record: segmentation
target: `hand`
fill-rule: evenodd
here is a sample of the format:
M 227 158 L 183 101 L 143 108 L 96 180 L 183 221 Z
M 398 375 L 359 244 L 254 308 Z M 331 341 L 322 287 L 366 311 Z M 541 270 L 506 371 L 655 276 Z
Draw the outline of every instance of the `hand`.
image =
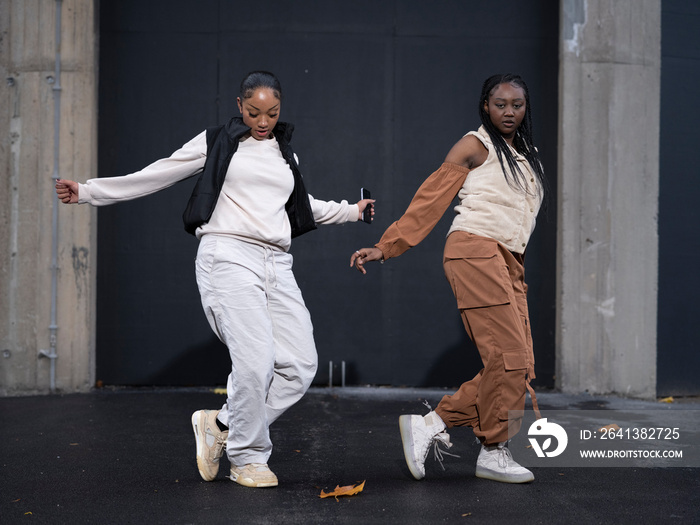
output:
M 78 203 L 78 183 L 73 181 L 68 180 L 58 179 L 56 182 L 55 188 L 59 199 L 64 203 L 69 204 L 73 204 Z
M 351 268 L 354 264 L 358 270 L 366 275 L 366 271 L 364 267 L 365 262 L 381 260 L 383 259 L 383 252 L 377 248 L 362 248 L 351 255 L 350 266 Z
M 357 205 L 359 209 L 359 215 L 358 220 L 362 220 L 363 213 L 366 207 L 369 206 L 371 210 L 371 215 L 372 221 L 375 212 L 374 207 L 375 199 L 364 199 L 357 202 Z

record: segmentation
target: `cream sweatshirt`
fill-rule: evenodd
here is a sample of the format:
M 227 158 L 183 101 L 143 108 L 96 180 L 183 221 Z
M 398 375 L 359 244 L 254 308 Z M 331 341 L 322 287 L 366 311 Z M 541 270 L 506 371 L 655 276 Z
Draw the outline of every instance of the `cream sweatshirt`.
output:
M 249 137 L 241 140 L 229 166 L 226 178 L 211 220 L 197 229 L 196 236 L 200 238 L 207 234 L 228 235 L 283 251 L 288 251 L 291 245 L 291 228 L 284 208 L 294 186 L 293 174 L 281 154 L 277 139 L 259 141 Z M 126 201 L 152 194 L 199 173 L 203 169 L 206 159 L 206 132 L 202 132 L 173 153 L 170 157 L 158 160 L 141 170 L 124 176 L 91 179 L 79 186 L 79 202 L 100 206 Z M 355 204 L 349 204 L 345 199 L 340 202 L 318 200 L 309 195 L 312 212 L 317 224 L 336 224 L 358 221 L 360 208 Z

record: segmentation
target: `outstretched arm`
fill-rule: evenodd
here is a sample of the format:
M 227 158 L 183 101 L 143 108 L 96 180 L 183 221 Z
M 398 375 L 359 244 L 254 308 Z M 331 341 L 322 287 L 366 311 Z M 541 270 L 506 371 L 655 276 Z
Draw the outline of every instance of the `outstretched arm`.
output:
M 59 180 L 56 185 L 56 190 L 61 200 L 66 203 L 88 203 L 95 206 L 103 206 L 146 196 L 171 186 L 176 183 L 200 172 L 204 166 L 206 159 L 206 132 L 202 132 L 184 145 L 169 157 L 158 160 L 139 171 L 127 175 L 111 177 L 92 178 L 81 184 L 73 181 Z
M 309 193 L 309 200 L 315 221 L 319 224 L 342 224 L 348 222 L 355 222 L 362 219 L 362 213 L 367 206 L 375 202 L 373 199 L 365 199 L 361 200 L 355 204 L 349 204 L 347 200 L 341 200 L 340 202 L 332 201 L 325 201 L 315 198 Z M 372 215 L 374 214 L 374 210 L 372 210 Z
M 389 227 L 374 248 L 363 248 L 353 253 L 349 265 L 354 266 L 365 275 L 364 263 L 372 261 L 383 260 L 400 255 L 423 240 L 433 229 L 463 185 L 469 171 L 481 165 L 487 158 L 488 152 L 481 142 L 472 135 L 466 135 L 452 147 L 441 167 L 429 177 L 419 188 L 403 216 Z
M 364 262 L 386 259 L 398 256 L 419 243 L 429 234 L 440 219 L 462 186 L 469 170 L 460 165 L 449 163 L 443 163 L 441 167 L 430 176 L 419 188 L 402 217 L 387 228 L 380 240 L 373 248 L 364 248 L 354 253 L 351 257 L 351 265 L 355 265 L 360 272 L 365 273 Z

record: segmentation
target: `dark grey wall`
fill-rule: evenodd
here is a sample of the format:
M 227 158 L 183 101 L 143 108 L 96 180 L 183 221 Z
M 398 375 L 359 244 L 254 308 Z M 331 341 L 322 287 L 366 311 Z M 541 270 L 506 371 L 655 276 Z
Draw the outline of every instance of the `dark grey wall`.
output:
M 126 174 L 170 153 L 207 126 L 223 122 L 236 113 L 235 98 L 240 80 L 251 69 L 269 69 L 280 77 L 285 93 L 281 118 L 296 123 L 294 142 L 309 191 L 317 198 L 358 200 L 361 185 L 370 188 L 377 199 L 376 223 L 323 227 L 294 241 L 295 272 L 313 318 L 320 363 L 317 383 L 328 383 L 328 360 L 347 362 L 347 383 L 454 387 L 472 376 L 481 368 L 479 360 L 464 331 L 440 262 L 451 210 L 422 245 L 382 266 L 372 266 L 365 278 L 347 266 L 353 249 L 374 244 L 386 227 L 402 213 L 421 182 L 440 165 L 449 149 L 464 133 L 478 127 L 477 102 L 482 81 L 494 72 L 520 72 L 530 85 L 536 140 L 553 188 L 548 212 L 542 212 L 526 258 L 538 385 L 552 386 L 554 367 L 555 214 L 557 130 L 558 2 L 554 0 L 470 2 L 459 1 L 237 2 L 218 0 L 102 0 L 100 7 L 100 61 L 99 176 Z M 229 369 L 228 353 L 211 333 L 200 307 L 193 266 L 197 242 L 182 229 L 180 216 L 194 181 L 186 181 L 157 195 L 99 210 L 97 376 L 107 384 L 204 385 L 223 384 Z
M 700 274 L 692 269 L 700 258 L 700 244 L 696 228 L 700 220 L 698 204 L 700 200 L 700 169 L 695 159 L 699 137 L 697 124 L 700 120 L 700 108 L 695 101 L 699 94 L 700 75 L 700 4 L 683 0 L 662 0 L 662 52 L 660 160 L 659 245 L 659 280 L 657 346 L 658 363 L 657 374 L 657 394 L 662 395 L 700 395 L 700 354 L 698 350 L 699 331 L 697 298 L 700 294 Z

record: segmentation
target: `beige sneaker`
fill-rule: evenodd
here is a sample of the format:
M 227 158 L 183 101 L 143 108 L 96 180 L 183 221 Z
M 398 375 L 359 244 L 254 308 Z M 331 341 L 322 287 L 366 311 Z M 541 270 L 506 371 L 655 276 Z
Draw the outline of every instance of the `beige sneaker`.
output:
M 198 470 L 202 478 L 206 481 L 211 481 L 215 479 L 218 472 L 220 459 L 224 452 L 228 435 L 228 431 L 221 432 L 217 425 L 216 420 L 219 410 L 200 410 L 193 413 L 192 418 L 192 424 L 196 440 L 196 453 Z
M 267 464 L 250 463 L 242 467 L 238 467 L 232 464 L 230 479 L 241 485 L 248 487 L 260 488 L 265 487 L 273 487 L 278 485 L 278 480 L 275 474 L 269 469 Z

